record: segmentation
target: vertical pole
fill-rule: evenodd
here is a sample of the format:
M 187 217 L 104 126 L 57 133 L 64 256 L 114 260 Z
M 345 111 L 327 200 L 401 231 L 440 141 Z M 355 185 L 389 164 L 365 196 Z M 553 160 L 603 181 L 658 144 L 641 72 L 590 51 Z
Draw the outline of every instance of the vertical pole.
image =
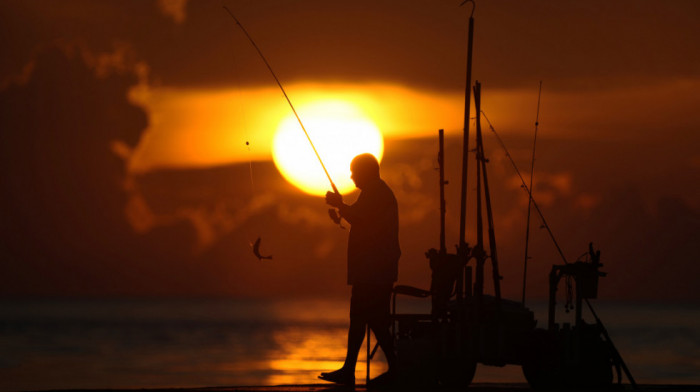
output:
M 574 354 L 574 360 L 578 363 L 580 363 L 582 350 L 582 336 L 583 334 L 581 329 L 582 327 L 582 295 L 580 283 L 581 278 L 580 274 L 575 273 L 574 275 L 576 303 L 575 315 Z
M 473 277 L 472 271 L 472 267 L 470 266 L 466 266 L 465 269 L 465 295 L 468 297 L 473 295 L 473 288 L 472 281 L 473 283 L 472 275 Z
M 555 323 L 556 301 L 556 293 L 558 284 L 560 279 L 558 273 L 559 267 L 555 265 L 552 268 L 549 275 L 549 291 L 548 314 L 548 329 L 551 333 L 555 331 Z
M 366 332 L 367 350 L 366 371 L 366 385 L 369 385 L 370 375 L 370 363 L 371 357 L 370 359 L 371 354 L 370 339 L 370 330 L 369 323 L 366 327 Z
M 484 290 L 484 273 L 483 268 L 486 256 L 484 247 L 483 234 L 482 203 L 482 192 L 481 167 L 480 163 L 483 158 L 481 149 L 480 114 L 480 84 L 477 80 L 474 87 L 474 97 L 476 114 L 476 165 L 477 185 L 476 230 L 477 242 L 475 246 L 476 256 L 476 272 L 474 292 L 480 306 Z
M 480 122 L 478 119 L 476 129 L 477 137 L 479 141 L 477 147 L 478 153 L 480 157 L 480 161 L 484 192 L 484 199 L 486 207 L 488 230 L 490 255 L 492 268 L 492 274 L 495 296 L 499 302 L 501 298 L 500 279 L 494 223 L 487 172 L 486 160 Z M 478 102 L 478 110 L 480 109 L 480 85 L 477 81 L 475 91 L 475 104 Z M 477 91 L 479 95 L 478 101 L 476 96 Z M 479 117 L 480 111 L 475 114 Z
M 439 148 L 438 157 L 439 171 L 440 211 L 440 255 L 443 256 L 446 254 L 445 223 L 446 205 L 444 193 L 445 182 L 444 177 L 444 130 L 439 128 Z
M 459 248 L 461 256 L 466 257 L 466 212 L 467 190 L 468 157 L 469 147 L 469 131 L 471 86 L 472 68 L 473 36 L 474 22 L 472 9 L 472 14 L 469 19 L 468 36 L 467 61 L 464 114 L 463 129 L 463 139 L 461 191 L 461 201 L 459 231 Z M 460 300 L 463 295 L 464 277 L 463 272 L 459 272 L 457 282 L 457 295 Z
M 582 276 L 579 274 L 574 274 L 575 290 L 576 300 L 575 298 L 576 303 L 575 316 L 575 326 L 580 326 L 582 321 L 582 303 L 583 297 L 581 289 L 580 281 L 582 280 Z

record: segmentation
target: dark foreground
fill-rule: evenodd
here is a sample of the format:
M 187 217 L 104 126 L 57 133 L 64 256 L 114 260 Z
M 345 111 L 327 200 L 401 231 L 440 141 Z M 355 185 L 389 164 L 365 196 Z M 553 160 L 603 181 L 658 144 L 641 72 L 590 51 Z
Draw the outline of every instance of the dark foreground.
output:
M 150 392 L 337 392 L 368 391 L 364 385 L 359 385 L 354 388 L 329 384 L 311 384 L 309 385 L 254 386 L 225 387 L 181 388 L 149 389 L 129 389 L 81 390 L 83 391 L 116 392 L 120 391 L 131 392 L 143 391 Z M 470 392 L 521 392 L 534 391 L 526 384 L 477 383 L 472 385 L 466 390 Z M 700 385 L 653 385 L 639 385 L 637 391 L 660 392 L 700 392 Z M 609 391 L 634 391 L 631 385 L 615 386 Z M 418 391 L 455 392 L 461 390 L 436 388 L 437 389 L 414 389 Z M 567 390 L 567 392 L 598 392 L 598 389 L 581 389 L 579 390 Z M 397 388 L 389 391 L 402 391 L 407 389 Z

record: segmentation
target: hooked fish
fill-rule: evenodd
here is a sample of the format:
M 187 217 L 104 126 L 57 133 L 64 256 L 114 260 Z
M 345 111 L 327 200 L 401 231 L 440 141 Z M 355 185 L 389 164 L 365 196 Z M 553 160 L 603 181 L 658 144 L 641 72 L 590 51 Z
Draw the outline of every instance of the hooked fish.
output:
M 255 255 L 259 260 L 268 259 L 272 259 L 272 255 L 266 256 L 261 255 L 260 252 L 261 237 L 258 237 L 253 246 L 253 251 Z

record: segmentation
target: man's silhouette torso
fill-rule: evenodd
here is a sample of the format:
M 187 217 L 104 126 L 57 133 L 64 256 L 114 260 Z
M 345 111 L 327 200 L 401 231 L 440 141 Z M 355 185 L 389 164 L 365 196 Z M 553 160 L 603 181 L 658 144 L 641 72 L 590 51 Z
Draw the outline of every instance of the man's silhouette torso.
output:
M 351 224 L 347 250 L 348 284 L 353 285 L 382 285 L 391 284 L 397 280 L 400 252 L 398 236 L 398 208 L 396 199 L 392 191 L 383 180 L 377 179 L 362 190 L 360 195 L 355 203 L 341 211 L 342 216 Z

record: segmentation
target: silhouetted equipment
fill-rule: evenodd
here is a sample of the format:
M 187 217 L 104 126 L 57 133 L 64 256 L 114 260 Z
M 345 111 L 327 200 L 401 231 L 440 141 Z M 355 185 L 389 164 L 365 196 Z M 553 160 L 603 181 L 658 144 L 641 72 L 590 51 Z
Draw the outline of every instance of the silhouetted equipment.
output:
M 595 330 L 589 329 L 588 333 L 592 333 L 597 332 L 598 340 L 602 340 L 607 347 L 608 352 L 611 356 L 610 360 L 617 371 L 619 385 L 621 382 L 621 374 L 620 369 L 624 372 L 631 385 L 636 389 L 636 383 L 631 373 L 627 367 L 623 359 L 610 338 L 602 321 L 597 315 L 589 300 L 595 297 L 581 296 L 586 305 L 596 322 Z M 516 165 L 502 140 L 484 112 L 482 110 L 482 114 L 489 124 L 490 129 L 496 137 L 520 179 L 522 184 L 522 187 L 527 193 L 531 202 L 539 216 L 542 222 L 542 228 L 546 229 L 561 258 L 565 266 L 570 265 L 565 256 L 544 216 L 532 194 L 531 190 L 526 184 Z M 589 247 L 589 253 L 592 263 L 596 264 L 598 268 L 603 265 L 599 263 L 600 252 L 593 252 L 592 243 Z M 587 280 L 582 284 L 588 284 L 589 290 L 584 291 L 588 293 L 592 292 L 591 288 L 592 280 Z M 578 315 L 582 309 L 581 302 L 577 300 L 577 305 L 575 308 Z M 566 309 L 574 308 L 574 305 L 567 300 Z M 536 335 L 540 337 L 544 335 L 539 329 Z M 595 283 L 595 291 L 597 294 L 597 277 Z M 550 319 L 552 324 L 554 315 L 552 312 Z M 583 327 L 576 332 L 582 334 Z M 554 329 L 559 329 L 554 322 Z M 556 287 L 549 289 L 556 291 Z M 550 330 L 550 334 L 556 334 Z M 581 361 L 587 361 L 584 357 Z M 565 275 L 573 276 L 570 273 Z M 567 339 L 572 339 L 570 335 Z
M 439 148 L 440 226 L 439 249 L 429 249 L 426 253 L 431 270 L 431 286 L 428 290 L 402 285 L 394 287 L 392 303 L 392 330 L 398 362 L 399 382 L 411 387 L 431 387 L 437 384 L 448 387 L 466 387 L 471 383 L 478 363 L 491 366 L 520 365 L 527 380 L 533 388 L 605 388 L 613 385 L 613 368 L 617 370 L 618 384 L 622 382 L 621 368 L 635 389 L 634 380 L 589 301 L 597 297 L 599 278 L 606 275 L 601 270 L 600 255 L 590 243 L 587 260 L 568 263 L 532 194 L 493 126 L 489 125 L 518 173 L 532 205 L 536 210 L 563 260 L 564 265 L 554 265 L 550 274 L 550 296 L 547 328 L 538 328 L 533 312 L 523 302 L 501 298 L 499 267 L 493 214 L 481 124 L 481 117 L 488 119 L 481 109 L 481 84 L 477 81 L 473 89 L 476 118 L 475 136 L 476 180 L 476 243 L 472 248 L 466 243 L 464 221 L 467 195 L 462 194 L 459 241 L 456 253 L 448 253 L 445 241 L 445 226 L 444 131 L 438 130 Z M 415 314 L 397 313 L 396 302 L 399 295 L 432 299 L 430 314 Z M 556 293 L 562 279 L 567 283 L 567 310 L 575 310 L 574 322 L 559 324 L 555 321 Z M 493 295 L 485 293 L 485 266 L 490 260 Z M 466 189 L 468 149 L 464 140 L 462 190 Z M 474 20 L 470 16 L 468 75 L 470 81 L 471 46 Z M 590 325 L 583 318 L 584 301 L 596 322 Z M 465 139 L 468 139 L 468 104 L 465 108 Z M 368 345 L 368 362 L 377 348 L 370 352 Z M 486 227 L 484 227 L 484 210 L 486 214 Z
M 594 252 L 590 243 L 590 262 L 579 261 L 562 265 L 554 265 L 550 273 L 549 286 L 548 329 L 535 329 L 523 365 L 523 372 L 530 385 L 537 388 L 574 387 L 603 387 L 611 385 L 613 380 L 612 365 L 619 369 L 619 363 L 615 362 L 609 346 L 601 337 L 601 331 L 597 324 L 587 324 L 582 317 L 582 300 L 597 298 L 598 278 L 607 275 L 600 271 L 599 252 Z M 565 323 L 560 325 L 555 322 L 556 296 L 558 286 L 562 278 L 566 279 L 567 291 L 574 294 L 570 285 L 575 284 L 575 298 L 567 298 L 567 312 L 572 306 L 575 311 L 574 324 Z M 575 299 L 575 305 L 569 303 Z
M 260 249 L 261 239 L 262 238 L 258 237 L 253 246 L 253 251 L 255 255 L 259 260 L 268 259 L 272 259 L 272 255 L 268 256 L 264 256 L 260 254 Z

